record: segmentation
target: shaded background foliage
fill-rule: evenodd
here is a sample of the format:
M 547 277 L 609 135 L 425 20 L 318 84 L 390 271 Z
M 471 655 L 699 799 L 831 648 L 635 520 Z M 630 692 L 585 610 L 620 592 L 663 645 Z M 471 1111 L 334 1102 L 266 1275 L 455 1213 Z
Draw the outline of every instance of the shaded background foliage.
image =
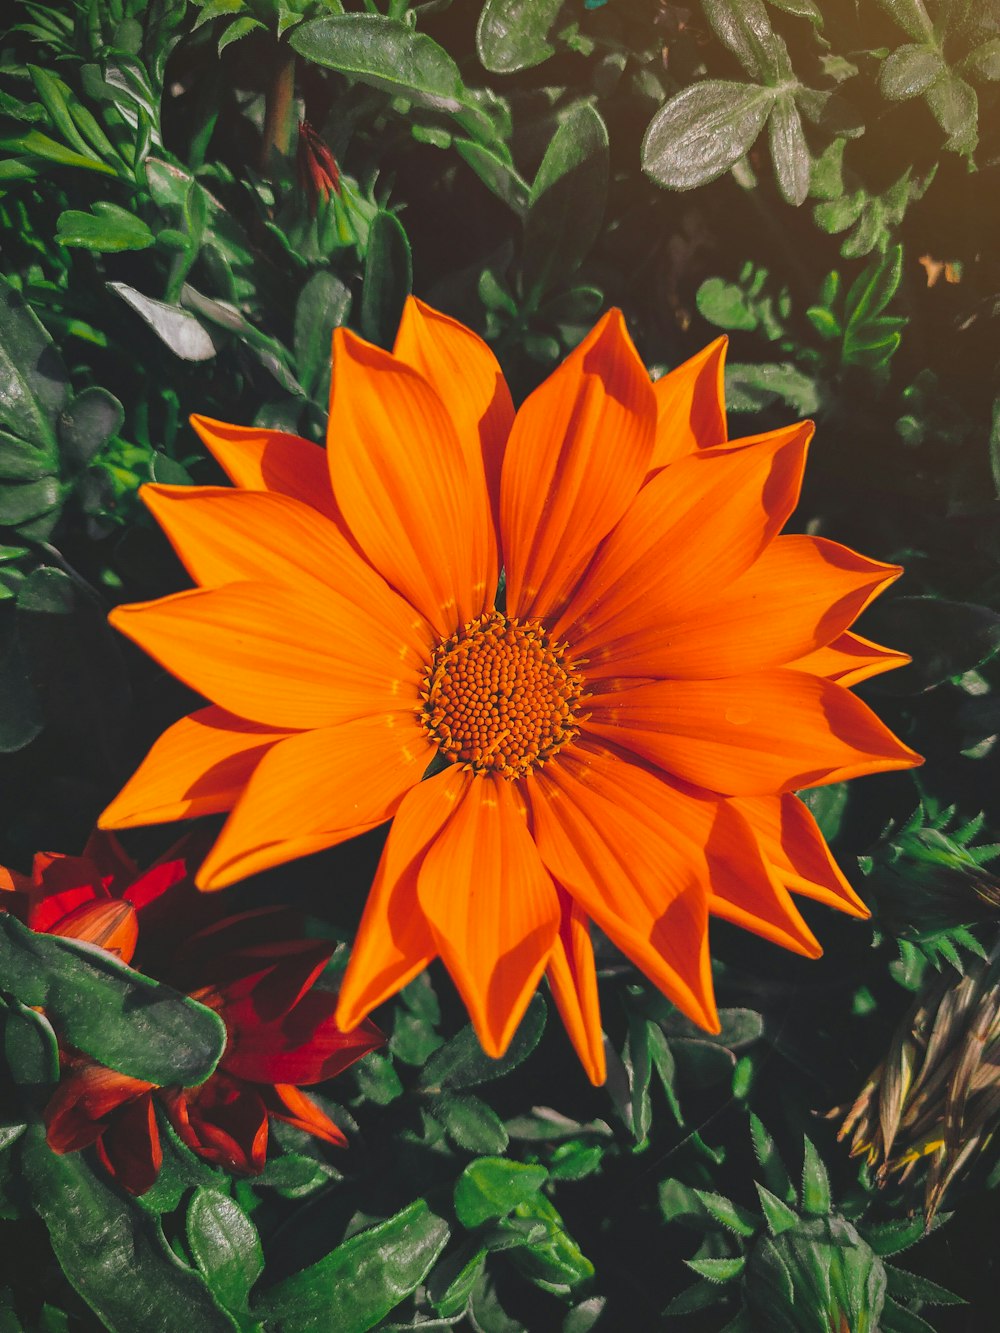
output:
M 598 951 L 612 1067 L 607 1089 L 591 1090 L 537 997 L 505 1061 L 483 1058 L 448 984 L 433 969 L 377 1015 L 390 1044 L 329 1086 L 327 1104 L 352 1146 L 333 1154 L 286 1125 L 262 1177 L 236 1180 L 194 1158 L 164 1123 L 165 1164 L 156 1187 L 137 1201 L 119 1192 L 88 1155 L 49 1152 L 37 1116 L 57 1075 L 55 1036 L 81 994 L 102 1014 L 80 1046 L 118 1069 L 142 1053 L 125 968 L 98 979 L 80 946 L 35 951 L 13 925 L 0 936 L 3 1054 L 7 1067 L 0 1108 L 0 1329 L 60 1330 L 145 1328 L 311 1330 L 417 1326 L 579 1332 L 592 1328 L 984 1330 L 993 1327 L 997 1185 L 992 965 L 979 962 L 997 940 L 997 649 L 1000 644 L 1000 386 L 996 353 L 1000 292 L 1000 8 L 967 0 L 542 0 L 340 4 L 338 0 L 15 0 L 0 49 L 0 862 L 25 871 L 36 848 L 79 852 L 97 814 L 164 727 L 192 706 L 182 687 L 106 630 L 107 609 L 185 587 L 181 568 L 135 498 L 142 481 L 221 481 L 185 422 L 190 411 L 324 438 L 330 330 L 342 322 L 386 346 L 410 290 L 483 332 L 522 398 L 610 304 L 621 304 L 645 361 L 659 374 L 726 330 L 732 435 L 814 415 L 819 426 L 797 524 L 906 566 L 906 576 L 860 625 L 863 633 L 912 652 L 914 665 L 863 687 L 888 722 L 929 759 L 924 769 L 815 791 L 810 805 L 875 917 L 862 925 L 815 911 L 826 957 L 810 964 L 716 923 L 712 936 L 725 1023 L 718 1039 L 694 1030 L 606 945 Z M 313 932 L 343 941 L 327 982 L 334 985 L 382 844 L 376 834 L 228 891 L 240 907 L 289 900 L 308 911 Z M 908 1168 L 850 1157 L 835 1128 L 859 1093 Z M 212 1031 L 200 1017 L 161 1081 L 210 1068 Z M 899 1271 L 885 1260 L 923 1235 L 928 1168 L 948 1184 L 934 1232 Z M 162 853 L 174 830 L 149 830 L 129 839 L 140 861 Z M 971 1020 L 939 995 L 963 984 L 979 997 Z M 929 1027 L 907 1036 L 911 1004 Z

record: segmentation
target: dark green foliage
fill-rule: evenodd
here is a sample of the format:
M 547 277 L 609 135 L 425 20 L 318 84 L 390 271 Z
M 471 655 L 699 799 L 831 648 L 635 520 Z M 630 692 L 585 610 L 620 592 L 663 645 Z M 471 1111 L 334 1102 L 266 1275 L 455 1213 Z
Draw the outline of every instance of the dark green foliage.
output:
M 0 1332 L 318 1333 L 427 1327 L 501 1333 L 670 1328 L 751 1333 L 791 1330 L 976 1333 L 993 1314 L 998 1170 L 991 1105 L 976 1099 L 976 1152 L 946 1179 L 949 1220 L 896 1269 L 895 1256 L 924 1238 L 922 1165 L 877 1185 L 817 1112 L 845 1114 L 890 1050 L 907 1006 L 978 975 L 997 930 L 1000 407 L 996 331 L 1000 310 L 1000 25 L 995 6 L 931 0 L 510 0 L 386 0 L 13 0 L 0 49 L 0 864 L 27 873 L 36 850 L 79 852 L 96 817 L 164 728 L 196 705 L 188 693 L 106 627 L 109 608 L 186 588 L 185 574 L 137 500 L 143 482 L 218 484 L 224 479 L 186 423 L 190 413 L 325 438 L 333 329 L 344 326 L 389 349 L 409 292 L 474 327 L 494 348 L 520 402 L 612 304 L 621 307 L 641 355 L 657 376 L 728 333 L 726 388 L 733 439 L 811 416 L 818 424 L 801 504 L 790 525 L 905 566 L 905 579 L 860 621 L 859 633 L 912 654 L 913 664 L 860 687 L 890 725 L 928 759 L 921 771 L 814 789 L 805 799 L 874 919 L 854 922 L 798 899 L 826 954 L 810 963 L 718 922 L 711 928 L 722 1032 L 701 1033 L 595 933 L 610 1076 L 603 1090 L 586 1084 L 543 985 L 502 1061 L 485 1056 L 453 991 L 432 968 L 376 1014 L 388 1045 L 312 1095 L 348 1136 L 346 1151 L 272 1120 L 265 1171 L 244 1178 L 198 1158 L 158 1112 L 163 1161 L 157 1184 L 137 1200 L 112 1185 L 94 1150 L 57 1157 L 46 1145 L 43 1120 L 64 1044 L 164 1086 L 198 1083 L 216 1066 L 224 1035 L 216 1015 L 87 946 L 32 934 L 0 914 Z M 351 940 L 383 837 L 378 833 L 233 889 L 234 912 L 289 899 L 308 912 L 310 934 Z M 173 841 L 172 829 L 130 833 L 128 847 L 146 865 Z M 941 1082 L 962 1091 L 962 1070 L 946 1067 Z M 964 1148 L 953 1116 L 949 1161 Z

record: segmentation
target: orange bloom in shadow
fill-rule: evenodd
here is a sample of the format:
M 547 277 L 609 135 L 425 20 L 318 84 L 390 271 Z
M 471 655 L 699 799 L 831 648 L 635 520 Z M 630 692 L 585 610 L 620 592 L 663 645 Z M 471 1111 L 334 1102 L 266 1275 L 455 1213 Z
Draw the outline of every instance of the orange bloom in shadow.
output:
M 141 1194 L 154 1183 L 162 1163 L 162 1148 L 155 1110 L 158 1101 L 182 1140 L 202 1158 L 229 1168 L 255 1174 L 265 1167 L 269 1118 L 282 1119 L 334 1145 L 345 1145 L 344 1134 L 300 1088 L 332 1078 L 384 1040 L 370 1021 L 344 1033 L 335 1020 L 336 996 L 315 986 L 333 950 L 330 942 L 301 938 L 301 924 L 293 912 L 277 907 L 219 919 L 210 899 L 194 890 L 183 843 L 141 875 L 112 834 L 93 834 L 82 857 L 37 854 L 31 877 L 0 869 L 0 886 L 17 894 L 10 904 L 33 930 L 97 943 L 131 964 L 139 947 L 143 971 L 217 1010 L 226 1027 L 226 1048 L 216 1070 L 201 1086 L 160 1088 L 105 1067 L 78 1051 L 61 1047 L 61 1080 L 45 1110 L 48 1143 L 57 1153 L 94 1146 L 104 1166 L 130 1193 Z
M 439 956 L 456 982 L 486 1052 L 503 1053 L 543 972 L 590 1078 L 603 1080 L 604 1062 L 589 924 L 591 920 L 692 1019 L 715 1029 L 707 920 L 714 913 L 810 957 L 820 950 L 790 895 L 803 893 L 857 915 L 866 915 L 794 790 L 921 762 L 847 687 L 908 659 L 851 634 L 852 620 L 900 572 L 822 538 L 778 535 L 797 503 L 811 423 L 728 441 L 722 391 L 723 339 L 653 385 L 616 310 L 610 312 L 516 412 L 496 359 L 479 338 L 457 322 L 411 299 L 391 355 L 340 329 L 335 333 L 328 450 L 287 434 L 193 419 L 234 488 L 147 486 L 142 493 L 198 586 L 162 600 L 116 609 L 111 621 L 211 703 L 167 731 L 101 820 L 110 828 L 226 811 L 230 816 L 196 879 L 210 890 L 393 820 L 342 988 L 337 1017 L 350 1027 Z

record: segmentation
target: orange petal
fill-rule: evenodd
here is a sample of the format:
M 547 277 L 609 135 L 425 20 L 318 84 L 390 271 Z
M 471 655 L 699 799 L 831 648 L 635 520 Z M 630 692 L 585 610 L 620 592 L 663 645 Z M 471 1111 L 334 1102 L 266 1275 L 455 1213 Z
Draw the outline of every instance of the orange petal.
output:
M 217 589 L 187 591 L 148 603 L 119 606 L 108 620 L 180 679 L 225 710 L 272 728 L 291 729 L 320 727 L 418 705 L 418 686 L 426 652 L 414 633 L 411 609 L 387 589 L 376 612 L 359 591 L 359 600 L 304 581 L 296 587 L 274 583 L 233 583 Z
M 420 728 L 416 714 L 394 713 L 297 734 L 272 747 L 260 761 L 195 879 L 200 888 L 214 890 L 292 859 L 329 847 L 370 829 L 391 818 L 404 794 L 420 780 L 436 751 Z
M 205 445 L 236 486 L 244 489 L 275 492 L 300 500 L 330 517 L 337 518 L 337 511 L 331 489 L 325 452 L 319 445 L 287 433 L 255 427 L 241 427 L 196 415 L 191 417 L 191 424 Z
M 546 971 L 551 991 L 562 1020 L 575 1049 L 592 1083 L 598 1087 L 606 1080 L 606 1064 L 593 950 L 587 917 L 573 898 L 557 885 L 561 911 L 561 921 Z
M 812 424 L 807 422 L 685 458 L 658 473 L 643 487 L 621 522 L 602 547 L 553 632 L 585 655 L 614 638 L 621 638 L 648 627 L 651 604 L 673 623 L 696 618 L 703 605 L 749 568 L 782 527 L 797 503 Z
M 610 310 L 565 362 L 522 404 L 514 423 L 504 460 L 501 485 L 501 531 L 506 570 L 508 613 L 521 617 L 551 615 L 565 603 L 596 547 L 624 514 L 640 486 L 652 455 L 656 405 L 651 383 L 629 337 L 620 311 Z
M 316 1103 L 293 1084 L 279 1084 L 263 1090 L 263 1098 L 268 1113 L 336 1146 L 346 1146 L 346 1137 L 340 1129 Z
M 472 779 L 457 803 L 454 813 L 428 850 L 419 873 L 417 896 L 441 957 L 457 986 L 485 1052 L 499 1058 L 508 1046 L 547 963 L 559 925 L 560 909 L 555 889 L 529 833 L 516 788 L 507 780 L 489 773 Z
M 376 569 L 433 624 L 443 639 L 492 605 L 497 579 L 497 555 L 483 471 L 471 472 L 460 441 L 441 398 L 422 375 L 403 362 L 340 328 L 334 331 L 334 363 L 331 388 L 328 453 L 335 496 L 351 532 Z
M 715 792 L 733 795 L 760 795 L 835 782 L 850 777 L 919 765 L 923 759 L 898 740 L 868 707 L 841 686 L 797 671 L 781 669 L 722 680 L 666 680 L 590 699 L 585 731 L 633 750 L 675 776 Z
M 495 520 L 498 514 L 501 462 L 515 414 L 511 396 L 497 359 L 484 341 L 469 328 L 411 296 L 406 300 L 393 351 L 397 358 L 422 374 L 438 394 L 454 424 L 472 473 L 484 475 Z
M 396 814 L 368 898 L 338 998 L 335 1023 L 345 1032 L 354 1028 L 376 1007 L 402 988 L 437 955 L 437 947 L 417 898 L 417 877 L 428 848 L 451 815 L 472 780 L 471 772 L 454 765 L 416 786 L 404 798 Z
M 722 336 L 684 363 L 653 383 L 657 412 L 655 447 L 650 469 L 657 470 L 701 449 L 726 443 L 728 439 L 724 387 L 724 366 L 728 337 Z
M 224 488 L 146 485 L 140 495 L 168 537 L 191 576 L 200 585 L 211 589 L 231 582 L 260 580 L 297 586 L 307 582 L 342 591 L 374 612 L 383 607 L 389 615 L 408 615 L 416 638 L 431 648 L 436 639 L 426 622 L 389 589 L 383 580 L 352 547 L 336 525 L 307 505 L 283 495 Z
M 902 573 L 898 567 L 871 560 L 836 543 L 812 536 L 777 536 L 746 572 L 712 598 L 689 621 L 670 623 L 653 600 L 646 608 L 646 628 L 587 652 L 590 680 L 606 671 L 616 676 L 690 678 L 711 678 L 739 675 L 789 663 L 840 635 L 877 594 Z
M 213 706 L 198 711 L 178 721 L 160 736 L 135 774 L 99 817 L 99 828 L 124 828 L 217 813 L 231 809 L 260 759 L 278 741 L 292 733 L 268 729 L 244 720 Z
M 812 958 L 820 957 L 821 946 L 803 919 L 781 879 L 759 846 L 749 822 L 740 815 L 736 802 L 715 801 L 715 816 L 707 847 L 709 857 L 712 893 L 709 902 L 709 912 L 791 951 Z
M 680 1009 L 705 1028 L 719 1030 L 713 995 L 707 933 L 709 872 L 705 850 L 688 831 L 689 802 L 680 792 L 624 760 L 609 759 L 571 747 L 533 775 L 528 784 L 536 843 L 550 872 L 610 938 Z M 655 785 L 654 804 L 633 799 L 634 789 L 647 780 Z
M 852 632 L 845 632 L 829 644 L 788 664 L 795 668 L 836 681 L 845 687 L 849 687 L 871 677 L 907 664 L 912 660 L 908 654 L 880 646 Z
M 733 803 L 753 829 L 762 851 L 788 889 L 860 918 L 867 918 L 871 913 L 836 864 L 812 814 L 802 801 L 790 793 L 777 797 L 738 798 Z
M 64 937 L 88 942 L 115 954 L 128 964 L 134 955 L 139 933 L 137 912 L 131 903 L 118 899 L 90 903 L 64 916 L 58 923 L 58 929 L 51 932 Z

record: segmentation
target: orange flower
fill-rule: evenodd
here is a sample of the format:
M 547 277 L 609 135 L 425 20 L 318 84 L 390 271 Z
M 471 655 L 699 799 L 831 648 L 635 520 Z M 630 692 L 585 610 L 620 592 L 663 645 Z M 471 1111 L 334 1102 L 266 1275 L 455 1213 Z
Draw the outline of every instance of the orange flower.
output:
M 112 622 L 211 703 L 168 730 L 102 818 L 110 828 L 231 811 L 197 878 L 209 890 L 393 821 L 342 988 L 337 1017 L 350 1027 L 440 955 L 458 987 L 486 1051 L 503 1053 L 543 972 L 586 1069 L 595 1083 L 605 1076 L 589 921 L 593 920 L 688 1016 L 715 1029 L 707 918 L 715 913 L 809 957 L 821 952 L 788 891 L 864 916 L 864 911 L 794 790 L 921 762 L 845 687 L 907 659 L 850 634 L 852 620 L 900 572 L 819 537 L 777 535 L 796 505 L 811 423 L 728 442 L 722 396 L 723 339 L 652 385 L 617 311 L 611 311 L 516 413 L 495 357 L 476 335 L 455 321 L 411 299 L 391 355 L 340 329 L 335 334 L 328 451 L 290 435 L 195 418 L 193 424 L 236 488 L 147 486 L 142 493 L 199 587 L 157 601 L 116 609 Z

